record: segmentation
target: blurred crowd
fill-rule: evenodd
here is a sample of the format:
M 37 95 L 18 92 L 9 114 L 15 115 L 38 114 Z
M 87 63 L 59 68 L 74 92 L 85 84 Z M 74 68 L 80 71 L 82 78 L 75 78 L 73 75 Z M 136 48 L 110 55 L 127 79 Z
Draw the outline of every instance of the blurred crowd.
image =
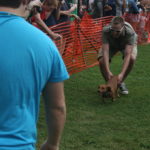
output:
M 69 21 L 70 21 L 71 17 L 72 18 L 79 20 L 81 19 L 74 13 L 71 12 L 74 12 L 77 8 L 77 4 L 73 3 L 70 3 L 66 0 L 46 0 L 42 1 L 38 0 L 33 0 L 29 3 L 26 16 L 28 17 L 26 19 L 32 24 L 36 26 L 42 30 L 46 33 L 54 40 L 61 38 L 61 35 L 57 34 L 50 30 L 49 26 L 54 26 L 54 25 Z
M 105 16 L 121 16 L 125 14 L 125 13 L 134 14 L 138 14 L 142 12 L 145 12 L 150 11 L 150 1 L 146 0 L 89 0 L 88 6 L 89 10 L 94 18 L 99 18 Z
M 32 0 L 29 5 L 28 8 L 28 15 L 27 20 L 42 30 L 50 36 L 53 40 L 62 39 L 62 35 L 58 34 L 58 32 L 56 32 L 52 31 L 50 27 L 59 24 L 66 22 L 64 23 L 68 24 L 70 20 L 74 20 L 80 21 L 80 19 L 84 14 L 84 12 L 88 12 L 94 19 L 103 17 L 108 16 L 124 16 L 126 21 L 130 23 L 138 34 L 143 34 L 143 33 L 145 29 L 146 22 L 150 17 L 147 12 L 150 12 L 150 1 L 148 0 Z

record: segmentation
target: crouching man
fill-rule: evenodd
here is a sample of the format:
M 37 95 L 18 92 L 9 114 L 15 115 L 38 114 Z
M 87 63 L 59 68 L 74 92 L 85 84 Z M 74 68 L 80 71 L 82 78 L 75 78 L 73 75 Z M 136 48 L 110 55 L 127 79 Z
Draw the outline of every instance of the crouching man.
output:
M 125 85 L 124 81 L 132 69 L 136 59 L 137 55 L 137 35 L 132 27 L 129 23 L 125 22 L 123 18 L 121 17 L 115 16 L 117 17 L 114 17 L 109 25 L 104 27 L 102 33 L 102 47 L 99 52 L 98 55 L 99 64 L 100 70 L 105 80 L 108 81 L 113 75 L 113 74 L 110 69 L 109 64 L 110 63 L 112 58 L 116 53 L 120 51 L 122 53 L 123 57 L 123 64 L 121 70 L 121 71 L 118 75 L 118 84 L 120 89 L 120 93 L 124 94 L 128 94 L 129 92 Z

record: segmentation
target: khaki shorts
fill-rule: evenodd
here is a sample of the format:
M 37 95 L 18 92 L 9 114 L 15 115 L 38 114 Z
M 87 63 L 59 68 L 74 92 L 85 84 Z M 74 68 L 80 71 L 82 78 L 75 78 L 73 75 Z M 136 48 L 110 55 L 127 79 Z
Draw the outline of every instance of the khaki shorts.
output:
M 123 56 L 124 59 L 124 50 L 120 51 L 121 50 L 112 50 L 110 51 L 109 52 L 109 57 L 110 61 L 111 59 L 117 52 L 121 52 Z M 136 44 L 133 48 L 132 55 L 135 59 L 137 55 L 137 46 Z M 102 56 L 103 58 L 103 52 L 101 47 L 98 53 L 98 61 Z

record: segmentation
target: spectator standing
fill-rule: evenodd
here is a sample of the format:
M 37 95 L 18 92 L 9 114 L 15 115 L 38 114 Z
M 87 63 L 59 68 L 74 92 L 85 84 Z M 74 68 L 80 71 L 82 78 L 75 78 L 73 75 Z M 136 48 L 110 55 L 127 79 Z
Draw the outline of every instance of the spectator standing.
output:
M 51 0 L 44 0 L 42 7 L 43 11 L 41 13 L 41 17 L 43 21 L 44 21 L 47 26 L 50 26 L 55 25 L 60 16 L 60 11 L 61 1 L 58 0 L 54 0 L 54 2 Z M 47 21 L 49 17 L 49 22 L 47 22 Z
M 54 22 L 55 24 L 55 16 L 57 21 L 58 17 L 59 19 L 59 14 L 58 1 L 56 0 L 44 0 L 43 3 L 40 4 L 40 0 L 34 0 L 30 2 L 28 6 L 29 7 L 28 10 L 29 10 L 31 15 L 30 16 L 29 18 L 32 18 L 29 20 L 31 20 L 30 22 L 34 25 L 41 29 L 42 30 L 47 34 L 54 40 L 62 38 L 61 37 L 61 35 L 53 32 L 53 31 L 49 29 L 47 25 L 44 21 L 50 16 L 52 16 L 51 13 L 55 14 L 52 19 L 52 17 L 51 18 L 51 22 Z M 37 11 L 35 6 L 42 7 L 41 11 Z
M 116 0 L 116 16 L 122 16 L 126 8 L 126 0 Z
M 108 0 L 105 6 L 104 7 L 104 16 L 116 16 L 116 1 L 114 0 Z
M 55 25 L 63 22 L 67 22 L 70 21 L 70 17 L 74 17 L 74 18 L 79 20 L 79 18 L 76 14 L 72 14 L 72 12 L 78 7 L 76 6 L 78 5 L 74 4 L 70 7 L 69 3 L 67 1 L 63 0 L 59 2 L 60 11 L 59 12 L 59 16 L 56 20 L 55 18 L 55 24 L 54 23 L 52 24 L 51 18 L 54 17 L 54 14 L 53 14 L 43 21 L 45 21 L 45 22 L 48 26 Z
M 139 10 L 140 14 L 141 12 L 144 13 L 146 11 L 145 4 L 143 0 L 139 0 L 137 4 L 137 6 Z
M 68 4 L 67 0 L 62 0 L 62 4 L 60 10 L 60 17 L 57 23 L 60 23 L 70 21 L 70 17 L 74 17 L 75 19 L 80 20 L 78 16 L 76 14 L 72 14 L 72 12 L 74 12 L 76 10 L 77 6 L 77 4 L 73 4 L 70 8 L 69 2 Z
M 92 12 L 93 18 L 99 18 L 104 16 L 104 8 L 105 6 L 107 1 L 105 0 L 94 0 L 92 7 Z
M 138 14 L 139 12 L 139 10 L 137 6 L 137 0 L 128 0 L 128 13 L 134 14 Z
M 42 32 L 27 22 L 22 16 L 26 15 L 25 14 L 28 3 L 30 0 L 27 1 L 23 0 L 0 0 L 0 26 L 1 24 L 0 33 L 0 43 L 1 47 L 0 56 L 1 57 L 0 62 L 0 79 L 1 83 L 0 92 L 0 115 L 1 113 L 0 122 L 0 150 L 34 150 L 36 141 L 36 124 L 38 117 L 40 97 L 42 91 L 45 104 L 46 115 L 47 125 L 47 136 L 45 143 L 42 145 L 41 150 L 59 150 L 59 144 L 65 121 L 66 113 L 64 93 L 63 81 L 69 78 L 66 68 L 62 59 L 56 47 L 49 37 L 48 37 Z
M 125 85 L 124 81 L 132 69 L 136 59 L 137 53 L 137 36 L 135 32 L 130 24 L 124 21 L 124 19 L 118 16 L 114 17 L 109 25 L 103 28 L 102 35 L 102 47 L 99 52 L 98 57 L 100 69 L 103 76 L 106 81 L 108 81 L 113 75 L 113 74 L 110 69 L 109 64 L 110 63 L 112 58 L 116 53 L 120 51 L 123 55 L 123 65 L 121 69 L 121 71 L 118 75 L 118 85 L 120 85 L 120 92 L 123 94 L 128 94 L 128 90 Z

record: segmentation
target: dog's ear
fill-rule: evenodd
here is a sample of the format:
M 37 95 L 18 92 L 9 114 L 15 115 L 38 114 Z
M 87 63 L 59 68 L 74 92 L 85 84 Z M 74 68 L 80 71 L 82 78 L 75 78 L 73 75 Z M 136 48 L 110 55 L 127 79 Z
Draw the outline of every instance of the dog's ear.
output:
M 100 85 L 99 91 L 102 92 L 106 91 L 106 85 L 102 84 L 104 85 Z

